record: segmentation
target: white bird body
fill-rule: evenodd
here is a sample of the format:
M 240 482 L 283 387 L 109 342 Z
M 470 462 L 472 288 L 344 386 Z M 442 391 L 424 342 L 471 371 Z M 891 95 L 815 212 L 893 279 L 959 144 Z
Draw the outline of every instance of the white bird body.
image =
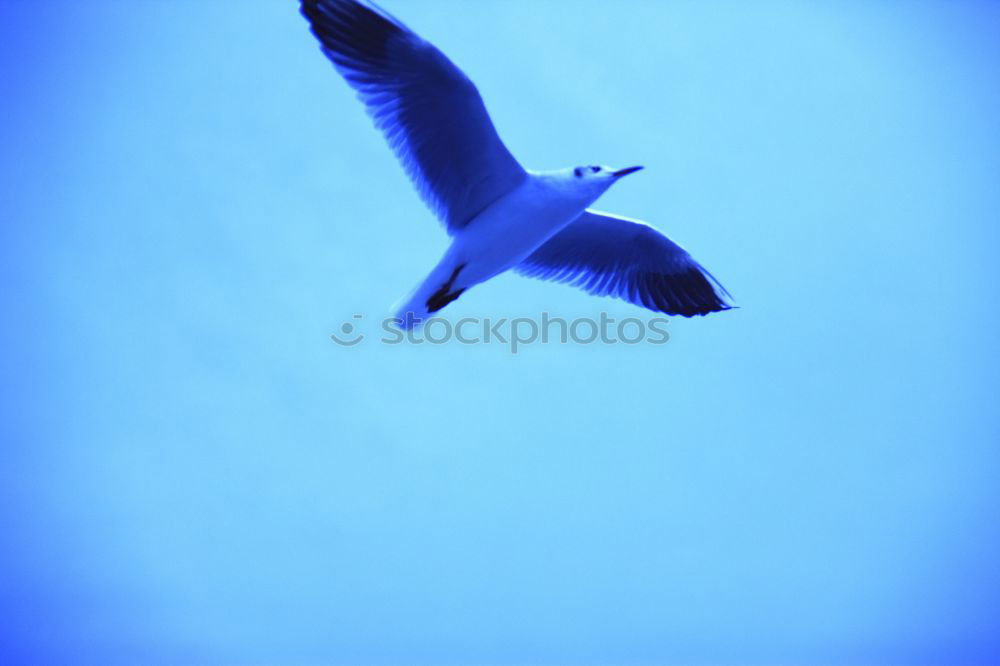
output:
M 619 169 L 591 166 L 535 173 L 522 167 L 499 138 L 475 85 L 443 53 L 368 0 L 301 0 L 301 8 L 327 57 L 355 90 L 424 200 L 444 224 L 453 239 L 444 256 L 398 311 L 398 324 L 413 327 L 460 296 L 465 290 L 510 269 L 530 277 L 570 283 L 596 295 L 615 296 L 658 312 L 691 316 L 729 309 L 722 287 L 685 250 L 645 223 L 588 209 L 613 183 L 642 167 Z
M 490 279 L 518 265 L 554 235 L 571 223 L 610 186 L 613 179 L 609 178 L 607 183 L 574 177 L 572 168 L 557 171 L 537 172 L 528 171 L 523 182 L 472 219 L 467 226 L 455 233 L 451 244 L 437 265 L 395 314 L 402 321 L 425 319 L 430 312 L 427 300 L 444 285 L 449 284 L 448 293 L 461 292 Z

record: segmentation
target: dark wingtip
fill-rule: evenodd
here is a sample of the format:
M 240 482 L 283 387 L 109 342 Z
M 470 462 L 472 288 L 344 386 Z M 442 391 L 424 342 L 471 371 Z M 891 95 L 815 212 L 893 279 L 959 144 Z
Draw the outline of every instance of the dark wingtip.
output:
M 373 3 L 354 0 L 300 0 L 299 12 L 309 22 L 312 32 L 320 42 L 328 57 L 340 64 L 347 60 L 363 68 L 383 65 L 387 54 L 389 42 L 408 32 L 404 25 Z
M 649 297 L 641 303 L 652 310 L 675 316 L 691 317 L 729 310 L 735 307 L 727 301 L 728 294 L 715 278 L 699 267 L 691 268 L 683 273 L 670 275 L 653 273 L 640 279 L 642 290 Z

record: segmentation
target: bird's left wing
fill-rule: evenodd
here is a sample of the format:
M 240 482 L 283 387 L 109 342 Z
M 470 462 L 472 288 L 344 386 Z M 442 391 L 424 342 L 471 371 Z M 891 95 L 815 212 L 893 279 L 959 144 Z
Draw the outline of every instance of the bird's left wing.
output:
M 725 289 L 683 249 L 652 227 L 640 221 L 587 210 L 575 220 L 547 241 L 514 269 L 522 275 L 572 284 L 596 295 L 617 297 L 652 310 L 687 317 L 730 309 Z
M 372 3 L 356 0 L 301 0 L 301 11 L 308 20 L 324 52 L 362 100 L 428 206 L 440 217 L 451 234 L 464 227 L 473 217 L 522 182 L 527 175 L 499 138 L 475 85 L 444 54 Z

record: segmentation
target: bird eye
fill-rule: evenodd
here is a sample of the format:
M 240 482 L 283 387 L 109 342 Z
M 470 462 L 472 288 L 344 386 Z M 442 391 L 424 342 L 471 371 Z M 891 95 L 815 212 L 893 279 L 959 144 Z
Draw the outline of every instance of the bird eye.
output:
M 590 169 L 593 173 L 597 173 L 601 171 L 601 167 L 597 166 L 591 166 Z
M 574 173 L 577 178 L 581 177 L 583 174 L 583 169 L 582 167 L 578 167 L 574 169 Z

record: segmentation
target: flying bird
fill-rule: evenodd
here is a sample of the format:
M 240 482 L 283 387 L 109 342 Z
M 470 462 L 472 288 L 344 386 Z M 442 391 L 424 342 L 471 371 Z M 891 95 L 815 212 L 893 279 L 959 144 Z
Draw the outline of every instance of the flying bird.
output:
M 611 168 L 594 164 L 551 171 L 534 171 L 523 168 L 500 139 L 474 83 L 443 53 L 372 2 L 365 0 L 301 0 L 301 9 L 326 56 L 357 93 L 423 199 L 443 223 L 452 240 L 442 259 L 396 312 L 398 326 L 413 328 L 474 286 L 509 270 L 528 276 L 571 284 L 595 295 L 617 297 L 654 311 L 688 317 L 730 309 L 725 289 L 681 247 L 644 222 L 593 210 L 588 207 L 616 182 L 643 167 Z

